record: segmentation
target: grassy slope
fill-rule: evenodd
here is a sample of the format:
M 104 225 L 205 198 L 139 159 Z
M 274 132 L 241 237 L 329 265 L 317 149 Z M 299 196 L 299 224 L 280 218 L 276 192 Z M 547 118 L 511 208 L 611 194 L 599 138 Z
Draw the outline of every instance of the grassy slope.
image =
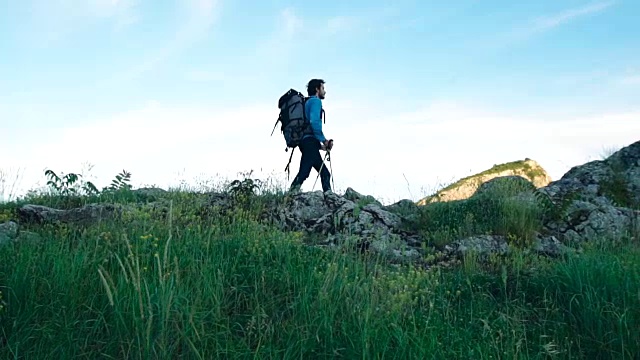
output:
M 455 358 L 513 358 L 532 359 L 565 358 L 632 358 L 640 352 L 638 324 L 640 319 L 640 254 L 637 244 L 595 245 L 578 256 L 551 261 L 520 253 L 481 264 L 469 256 L 458 269 L 426 271 L 407 267 L 393 268 L 373 258 L 344 251 L 322 250 L 304 246 L 299 233 L 283 233 L 256 222 L 253 207 L 239 208 L 227 217 L 205 218 L 194 206 L 196 195 L 177 191 L 168 196 L 172 201 L 171 217 L 165 218 L 148 211 L 133 212 L 120 223 L 106 223 L 82 230 L 62 225 L 38 228 L 46 240 L 40 243 L 22 243 L 0 248 L 0 290 L 2 294 L 0 358 L 224 358 L 409 358 L 432 359 Z M 415 224 L 432 235 L 468 231 L 504 232 L 516 236 L 527 233 L 537 225 L 539 212 L 510 202 L 476 203 L 467 201 L 426 206 Z M 69 199 L 53 198 L 30 199 L 43 204 L 56 205 Z M 0 221 L 12 216 L 14 205 L 0 207 Z M 134 200 L 128 195 L 119 201 Z

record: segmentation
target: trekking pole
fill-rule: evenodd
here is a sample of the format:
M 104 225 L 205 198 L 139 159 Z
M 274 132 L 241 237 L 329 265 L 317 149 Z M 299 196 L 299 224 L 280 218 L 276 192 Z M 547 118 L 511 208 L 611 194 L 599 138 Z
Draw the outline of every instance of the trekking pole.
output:
M 318 169 L 318 174 L 314 182 L 314 184 L 311 191 L 314 191 L 317 181 L 320 176 L 322 170 L 329 156 L 329 151 L 327 151 L 324 158 L 321 166 L 319 170 Z M 331 176 L 333 176 L 332 173 Z
M 330 175 L 332 186 L 333 191 L 335 191 L 334 174 L 333 174 L 331 157 L 330 154 L 330 152 L 328 152 L 327 155 L 328 160 L 330 169 Z
M 331 186 L 333 191 L 337 190 L 335 189 L 334 176 L 332 168 L 332 162 L 330 153 L 330 149 L 329 149 L 326 154 L 330 169 L 330 177 L 332 185 Z M 333 144 L 333 140 L 330 140 L 331 146 L 331 148 Z
M 330 177 L 332 184 L 332 189 L 335 189 L 335 185 L 333 184 L 334 180 L 331 161 L 330 156 L 330 148 L 326 150 L 326 153 L 321 166 L 319 170 L 318 169 L 318 174 L 314 182 L 314 184 L 312 188 L 312 192 L 315 188 L 315 186 L 323 168 L 325 164 L 325 161 L 329 161 L 330 165 Z M 333 143 L 333 140 L 330 140 L 331 144 Z

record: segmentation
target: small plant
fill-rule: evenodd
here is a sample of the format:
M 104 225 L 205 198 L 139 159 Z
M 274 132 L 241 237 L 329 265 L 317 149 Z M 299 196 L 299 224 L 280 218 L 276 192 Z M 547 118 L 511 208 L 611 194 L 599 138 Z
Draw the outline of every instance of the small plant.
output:
M 0 224 L 11 220 L 15 218 L 16 218 L 16 211 L 14 207 L 4 206 L 6 205 L 0 205 Z
M 85 181 L 84 183 L 83 181 L 82 189 L 85 194 L 90 195 L 96 195 L 100 193 L 100 192 L 93 183 L 89 181 Z
M 70 193 L 74 193 L 75 191 L 72 186 L 79 178 L 81 176 L 73 173 L 66 174 L 61 177 L 56 174 L 53 170 L 46 170 L 45 175 L 50 179 L 47 181 L 47 185 L 54 189 L 54 190 L 62 195 L 67 195 Z
M 133 187 L 128 183 L 130 182 L 131 174 L 125 170 L 122 170 L 122 172 L 116 175 L 114 181 L 113 179 L 110 185 L 106 190 L 114 191 L 121 190 L 129 190 Z
M 633 195 L 628 186 L 629 182 L 626 177 L 624 171 L 624 166 L 617 161 L 610 159 L 607 161 L 609 162 L 611 171 L 605 179 L 600 184 L 600 193 L 610 199 L 616 206 L 632 208 L 640 207 L 640 204 L 635 203 Z
M 83 175 L 75 173 L 70 173 L 66 174 L 62 173 L 59 175 L 51 169 L 46 169 L 45 174 L 48 180 L 46 184 L 52 190 L 55 195 L 66 197 L 70 196 L 74 198 L 72 202 L 74 207 L 78 205 L 79 197 L 84 196 L 97 196 L 117 193 L 130 190 L 132 186 L 129 183 L 132 174 L 124 170 L 115 176 L 115 178 L 108 187 L 104 187 L 101 192 L 91 181 L 82 180 Z M 31 196 L 37 196 L 37 194 L 31 194 Z
M 248 173 L 241 174 L 245 177 L 242 181 L 237 179 L 230 183 L 228 187 L 228 191 L 233 197 L 238 198 L 246 199 L 257 194 L 257 190 L 261 188 L 262 182 L 258 179 L 253 179 L 250 177 L 254 171 L 252 170 Z
M 0 203 L 10 201 L 15 198 L 15 194 L 16 188 L 21 179 L 22 175 L 20 169 L 17 170 L 15 177 L 11 174 L 12 182 L 8 183 L 10 179 L 10 174 L 9 170 L 0 169 Z
M 116 175 L 109 186 L 103 188 L 100 194 L 103 199 L 114 202 L 119 202 L 123 201 L 125 202 L 132 201 L 134 197 L 130 191 L 132 187 L 129 183 L 131 177 L 131 173 L 127 172 L 126 170 L 122 170 L 122 172 Z
M 100 192 L 92 182 L 82 180 L 82 175 L 74 173 L 63 174 L 62 172 L 60 176 L 50 169 L 45 170 L 45 176 L 48 178 L 47 185 L 51 188 L 58 194 L 63 196 L 72 195 L 98 195 Z
M 620 150 L 620 146 L 605 146 L 601 148 L 600 159 L 602 160 L 606 160 L 609 158 L 618 151 Z
M 570 206 L 579 197 L 579 193 L 575 192 L 570 192 L 568 193 L 560 199 L 555 201 L 547 194 L 541 191 L 533 192 L 537 204 L 541 207 L 544 221 L 559 221 L 565 217 Z
M 51 188 L 58 194 L 65 196 L 70 195 L 80 195 L 84 194 L 89 195 L 98 194 L 99 191 L 94 184 L 89 181 L 81 181 L 82 175 L 76 174 L 77 173 L 60 174 L 63 176 L 59 176 L 52 170 L 48 169 L 44 171 L 48 179 L 47 185 Z M 80 181 L 80 186 L 76 185 Z

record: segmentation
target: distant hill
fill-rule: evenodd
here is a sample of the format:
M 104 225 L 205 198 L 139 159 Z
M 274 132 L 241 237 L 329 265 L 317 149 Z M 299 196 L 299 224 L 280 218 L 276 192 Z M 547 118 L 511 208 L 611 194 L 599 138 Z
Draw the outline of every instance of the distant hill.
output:
M 545 170 L 535 161 L 528 158 L 524 160 L 520 160 L 496 165 L 489 169 L 477 174 L 463 178 L 439 191 L 418 201 L 417 205 L 424 205 L 435 202 L 442 202 L 466 199 L 474 194 L 481 184 L 498 177 L 509 176 L 520 176 L 530 181 L 537 188 L 548 185 L 552 180 Z

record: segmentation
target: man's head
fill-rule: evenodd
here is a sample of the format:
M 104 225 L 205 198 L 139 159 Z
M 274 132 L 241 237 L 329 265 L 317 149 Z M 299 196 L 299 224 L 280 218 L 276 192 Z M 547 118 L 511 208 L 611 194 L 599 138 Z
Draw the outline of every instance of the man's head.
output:
M 325 81 L 322 79 L 311 79 L 307 85 L 307 88 L 308 96 L 312 96 L 316 95 L 317 96 L 321 99 L 325 99 L 326 92 L 324 87 Z

